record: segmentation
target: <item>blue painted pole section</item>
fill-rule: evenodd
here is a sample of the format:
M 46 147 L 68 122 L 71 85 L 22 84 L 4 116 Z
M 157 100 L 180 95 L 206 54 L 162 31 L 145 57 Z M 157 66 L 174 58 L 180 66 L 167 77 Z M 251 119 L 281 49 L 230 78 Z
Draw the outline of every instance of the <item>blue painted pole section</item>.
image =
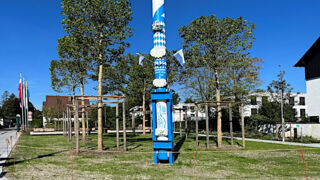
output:
M 154 48 L 165 48 L 166 43 L 165 38 L 165 23 L 164 4 L 164 0 L 153 0 L 153 24 L 158 23 L 162 26 L 162 30 L 154 32 L 153 37 L 153 42 Z M 164 55 L 163 57 L 155 59 L 155 79 L 162 79 L 166 81 L 167 81 L 166 59 Z M 166 84 L 165 87 L 157 87 L 157 91 L 163 91 L 167 88 Z
M 154 63 L 155 69 L 155 78 L 152 84 L 156 87 L 155 91 L 151 92 L 151 96 L 153 124 L 153 136 L 152 134 L 154 157 L 154 163 L 156 164 L 161 161 L 162 162 L 167 162 L 172 165 L 174 161 L 173 150 L 174 152 L 174 140 L 172 120 L 172 92 L 167 89 L 167 80 L 166 57 L 166 52 L 165 29 L 165 25 L 164 18 L 165 20 L 164 7 L 164 0 L 152 0 L 153 10 L 153 23 L 152 27 L 153 33 L 153 42 L 154 46 L 150 53 L 155 59 Z

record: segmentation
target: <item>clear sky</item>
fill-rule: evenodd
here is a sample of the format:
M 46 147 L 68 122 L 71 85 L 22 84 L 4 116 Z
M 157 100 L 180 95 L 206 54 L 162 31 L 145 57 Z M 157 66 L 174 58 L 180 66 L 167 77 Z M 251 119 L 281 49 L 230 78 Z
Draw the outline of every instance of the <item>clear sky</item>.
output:
M 220 18 L 227 17 L 235 18 L 241 16 L 245 19 L 256 24 L 256 29 L 254 33 L 256 38 L 251 51 L 252 56 L 262 58 L 264 61 L 260 76 L 263 81 L 261 88 L 265 88 L 276 76 L 279 71 L 278 64 L 287 72 L 285 77 L 292 86 L 295 92 L 305 92 L 304 68 L 294 68 L 293 65 L 297 62 L 320 35 L 319 11 L 320 5 L 320 0 L 212 0 L 165 0 L 167 49 L 171 50 L 181 48 L 182 39 L 178 36 L 178 27 L 189 24 L 192 20 L 201 16 L 208 16 L 214 14 Z M 37 108 L 41 108 L 46 95 L 59 95 L 50 88 L 51 82 L 49 68 L 51 59 L 57 59 L 57 39 L 64 35 L 61 22 L 62 18 L 60 1 L 52 0 L 12 0 L 8 1 L 1 1 L 0 10 L 0 91 L 0 95 L 5 90 L 17 94 L 18 90 L 19 73 L 22 72 L 24 77 L 28 80 L 29 90 L 31 95 L 30 99 Z M 152 47 L 152 34 L 151 30 L 152 18 L 151 0 L 132 0 L 133 20 L 130 25 L 134 28 L 133 36 L 129 40 L 131 47 L 126 51 L 132 53 L 140 52 L 148 53 Z M 98 84 L 91 81 L 85 90 L 85 94 L 97 94 L 93 87 Z M 184 97 L 183 90 L 178 90 L 180 96 Z

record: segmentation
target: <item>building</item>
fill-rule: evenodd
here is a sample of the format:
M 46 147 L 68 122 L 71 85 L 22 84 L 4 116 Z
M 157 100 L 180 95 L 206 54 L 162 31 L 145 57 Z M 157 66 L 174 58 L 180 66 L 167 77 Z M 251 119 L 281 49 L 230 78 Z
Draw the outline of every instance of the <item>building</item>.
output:
M 272 97 L 270 93 L 266 92 L 258 92 L 256 93 L 251 93 L 248 97 L 246 103 L 244 107 L 244 116 L 246 117 L 250 117 L 250 116 L 258 113 L 260 108 L 262 105 L 263 101 L 272 101 Z M 308 116 L 308 110 L 306 102 L 306 94 L 304 93 L 291 93 L 290 96 L 289 100 L 284 103 L 290 103 L 288 104 L 292 105 L 296 112 L 296 118 L 299 119 L 304 116 Z
M 320 86 L 320 36 L 316 41 L 303 56 L 294 66 L 297 67 L 304 67 L 305 69 L 306 91 L 307 89 L 306 103 L 308 107 L 308 117 L 309 115 L 311 121 L 314 122 L 319 122 L 320 110 L 320 96 L 319 92 Z
M 50 109 L 51 113 L 54 114 L 52 119 L 50 120 L 59 120 L 58 117 L 62 117 L 63 112 L 65 112 L 68 105 L 72 105 L 73 104 L 72 100 L 72 96 L 60 96 L 46 95 L 46 101 L 43 102 L 42 110 L 44 111 L 46 109 Z M 50 119 L 47 117 L 43 116 L 43 125 L 45 126 Z M 89 105 L 90 103 L 88 99 L 85 100 L 85 105 Z M 79 120 L 81 120 L 81 116 L 80 115 Z M 73 118 L 72 119 L 73 121 Z
M 184 121 L 186 115 L 189 121 L 190 120 L 195 120 L 196 114 L 196 105 L 193 103 L 180 103 L 178 104 L 173 106 L 173 122 L 179 122 L 181 116 L 181 121 Z M 200 108 L 200 109 L 198 112 L 198 116 L 199 120 L 205 120 L 205 112 L 204 108 Z
M 180 104 L 173 105 L 173 111 L 172 109 L 173 117 L 173 122 L 179 122 L 180 120 L 180 111 L 181 113 L 181 121 L 184 121 L 186 114 L 189 121 L 190 120 L 195 120 L 196 112 L 196 105 L 193 103 L 178 103 Z M 131 112 L 134 111 L 138 111 L 135 113 L 135 117 L 138 116 L 143 116 L 142 107 L 143 106 L 134 106 L 136 107 L 132 107 L 129 111 Z M 204 108 L 203 108 L 199 110 L 198 113 L 199 120 L 205 120 L 205 112 Z M 146 115 L 148 119 L 148 112 Z M 147 119 L 146 121 L 148 121 Z

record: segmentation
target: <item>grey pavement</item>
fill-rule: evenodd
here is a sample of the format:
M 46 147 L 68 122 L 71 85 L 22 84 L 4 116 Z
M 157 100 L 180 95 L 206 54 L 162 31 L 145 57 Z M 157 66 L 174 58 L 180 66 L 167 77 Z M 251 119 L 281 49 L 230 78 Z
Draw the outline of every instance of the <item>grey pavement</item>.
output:
M 271 143 L 276 144 L 291 145 L 298 146 L 309 147 L 320 148 L 320 143 L 304 143 L 288 142 L 277 141 L 271 140 L 267 140 L 257 139 L 249 138 L 245 138 L 246 141 L 253 141 L 258 142 Z M 234 139 L 240 140 L 243 138 L 236 137 Z M 228 138 L 230 138 L 229 136 Z
M 289 145 L 300 146 L 307 147 L 320 148 L 320 143 L 302 143 L 290 142 L 286 142 L 271 140 L 254 139 L 252 138 L 245 138 L 246 141 L 251 141 L 260 142 L 269 143 L 278 144 Z M 241 140 L 243 139 L 240 137 L 234 137 L 234 139 Z M 197 134 L 200 136 L 204 137 L 207 135 L 203 134 Z M 223 138 L 231 139 L 230 138 L 229 136 L 223 136 Z M 209 135 L 209 137 L 216 137 L 216 135 Z M 173 133 L 178 134 L 178 132 L 175 132 Z
M 10 129 L 0 129 L 0 178 L 1 180 L 5 180 L 8 179 L 4 176 L 3 171 L 3 166 L 4 164 L 11 152 L 12 148 L 18 140 L 20 133 L 17 133 L 16 129 L 12 128 Z

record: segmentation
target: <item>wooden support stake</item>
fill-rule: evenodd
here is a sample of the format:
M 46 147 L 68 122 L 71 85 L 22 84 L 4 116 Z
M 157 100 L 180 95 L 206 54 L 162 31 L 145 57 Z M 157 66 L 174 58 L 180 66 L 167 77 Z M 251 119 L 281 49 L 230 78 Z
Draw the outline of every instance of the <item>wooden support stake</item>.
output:
M 206 104 L 205 107 L 206 121 L 206 147 L 208 150 L 209 146 L 209 121 L 208 108 L 208 104 Z
M 182 113 L 180 108 L 179 112 L 180 120 L 179 126 L 180 124 L 180 137 L 182 137 L 182 116 L 181 112 Z
M 146 135 L 146 123 L 145 125 L 146 120 L 146 116 L 145 101 L 145 89 L 146 91 L 145 85 L 145 81 L 144 79 L 144 83 L 143 86 L 144 84 L 143 97 L 143 135 Z
M 88 117 L 88 111 L 84 112 L 86 113 L 86 133 L 88 137 L 89 134 L 89 130 Z
M 134 137 L 135 135 L 135 113 L 136 112 L 132 111 L 132 130 Z
M 119 145 L 119 103 L 117 100 L 116 107 L 116 140 L 117 150 L 120 150 Z
M 233 145 L 233 129 L 232 114 L 232 107 L 230 102 L 229 104 L 229 117 L 230 131 L 231 145 L 232 147 Z
M 242 102 L 241 107 L 241 121 L 242 135 L 242 145 L 244 149 L 245 147 L 245 131 L 244 116 L 244 106 Z
M 68 124 L 68 139 L 70 143 L 72 140 L 72 124 L 71 117 L 70 108 L 67 109 Z
M 188 135 L 188 131 L 187 118 L 187 107 L 185 110 L 185 134 L 187 140 Z
M 198 148 L 199 145 L 198 140 L 198 113 L 199 109 L 197 105 L 196 110 L 196 147 Z
M 292 139 L 292 123 L 290 123 L 290 139 Z
M 75 128 L 76 144 L 76 154 L 80 153 L 79 152 L 79 113 L 78 115 L 79 108 L 78 99 L 75 99 L 75 113 L 74 111 L 75 119 L 74 118 L 75 123 L 74 121 L 75 125 L 74 123 Z
M 150 114 L 149 112 L 150 116 L 150 128 L 151 128 L 150 132 L 152 135 L 153 131 L 153 126 L 152 122 L 153 124 L 152 115 L 152 107 L 150 104 Z
M 123 145 L 124 143 L 123 147 L 124 145 L 123 149 L 125 153 L 127 149 L 126 140 L 126 120 L 125 105 L 125 100 L 123 100 L 122 104 L 123 118 L 123 142 L 124 140 Z

